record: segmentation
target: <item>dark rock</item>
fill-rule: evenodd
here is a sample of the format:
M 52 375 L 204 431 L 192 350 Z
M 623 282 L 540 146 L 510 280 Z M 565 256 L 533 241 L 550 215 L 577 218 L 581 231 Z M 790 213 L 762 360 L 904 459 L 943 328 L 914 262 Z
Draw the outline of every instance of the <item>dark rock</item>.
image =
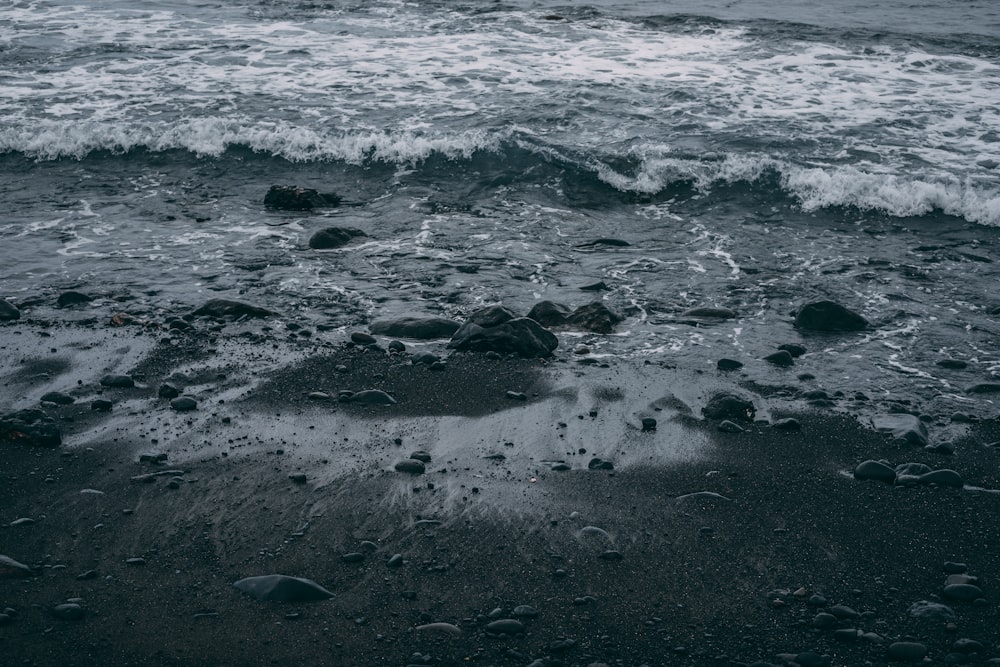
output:
M 828 611 L 839 619 L 846 620 L 855 620 L 860 618 L 860 614 L 855 610 L 845 605 L 838 604 L 829 607 Z
M 426 468 L 424 463 L 418 460 L 412 459 L 408 459 L 397 462 L 394 467 L 396 471 L 416 475 L 422 474 L 425 472 Z
M 533 618 L 538 616 L 539 612 L 535 608 L 528 605 L 519 605 L 512 610 L 511 615 L 517 618 Z
M 393 340 L 388 343 L 387 348 L 391 353 L 402 353 L 406 351 L 406 346 L 401 341 L 397 340 Z
M 458 322 L 445 318 L 413 314 L 375 320 L 369 325 L 369 329 L 373 334 L 394 337 L 422 340 L 430 340 L 451 337 L 461 326 Z
M 731 394 L 717 394 L 711 398 L 707 405 L 702 410 L 702 414 L 709 419 L 741 421 L 753 421 L 755 414 L 755 408 L 751 402 Z
M 510 635 L 523 633 L 525 629 L 524 624 L 515 619 L 501 619 L 490 622 L 485 628 L 488 633 L 495 634 L 505 634 Z
M 338 227 L 328 227 L 315 232 L 310 238 L 308 244 L 310 248 L 319 250 L 334 249 L 342 247 L 348 244 L 356 238 L 367 236 L 364 232 L 356 228 Z
M 607 550 L 598 555 L 598 558 L 609 561 L 619 561 L 623 560 L 623 554 L 616 550 Z
M 602 291 L 607 291 L 611 288 L 603 281 L 592 283 L 578 287 L 582 291 L 589 291 L 593 292 Z
M 968 566 L 964 563 L 947 561 L 943 564 L 942 568 L 946 573 L 953 574 L 962 574 L 968 571 Z
M 102 386 L 110 388 L 131 388 L 135 386 L 134 380 L 131 376 L 112 374 L 101 378 L 100 383 Z
M 952 359 L 947 359 L 937 360 L 936 365 L 943 368 L 957 370 L 965 369 L 968 365 L 967 361 L 956 359 Z
M 54 420 L 40 410 L 29 409 L 14 412 L 0 418 L 0 442 L 18 442 L 34 446 L 55 447 L 61 445 L 61 433 Z
M 93 301 L 93 297 L 76 291 L 68 291 L 58 295 L 57 304 L 60 307 L 68 307 Z
M 724 358 L 717 361 L 717 369 L 724 371 L 732 371 L 737 370 L 743 367 L 745 365 L 742 362 L 735 360 Z
M 593 470 L 613 470 L 614 466 L 612 462 L 604 460 L 598 457 L 596 457 L 591 459 L 588 463 L 588 469 Z
M 424 463 L 429 463 L 432 459 L 431 455 L 427 452 L 422 450 L 418 450 L 411 453 L 409 457 L 411 459 L 423 462 Z
M 937 622 L 945 622 L 954 621 L 956 617 L 954 610 L 943 604 L 930 601 L 922 600 L 912 604 L 908 609 L 908 613 L 913 617 L 918 619 Z
M 99 574 L 97 570 L 90 569 L 76 576 L 76 580 L 80 581 L 91 580 L 98 578 Z
M 1000 383 L 979 383 L 966 389 L 966 393 L 979 394 L 987 394 L 1000 393 Z
M 414 354 L 411 358 L 411 362 L 413 365 L 424 364 L 429 366 L 441 360 L 436 354 L 428 352 Z
M 113 401 L 106 399 L 96 399 L 91 402 L 91 410 L 99 412 L 108 412 L 112 410 L 113 406 Z
M 716 319 L 720 320 L 733 319 L 737 317 L 736 312 L 730 309 L 721 307 L 695 307 L 683 311 L 680 315 L 680 317 L 706 319 Z
M 922 660 L 926 656 L 928 651 L 927 647 L 923 644 L 915 642 L 896 642 L 889 645 L 886 653 L 887 657 L 890 661 L 917 662 Z
M 170 401 L 170 406 L 174 411 L 183 412 L 192 411 L 197 409 L 197 401 L 193 397 L 187 396 L 180 396 Z
M 312 210 L 316 208 L 333 207 L 340 203 L 340 197 L 334 194 L 320 194 L 316 190 L 288 185 L 272 185 L 266 194 L 263 202 L 266 207 L 281 210 L 304 211 Z
M 793 343 L 778 345 L 778 350 L 783 350 L 789 352 L 793 358 L 797 358 L 805 354 L 807 350 L 805 346 Z
M 558 345 L 557 337 L 534 320 L 527 318 L 518 318 L 490 328 L 484 328 L 472 323 L 466 323 L 455 333 L 448 346 L 461 351 L 512 353 L 524 358 L 533 358 L 549 356 Z
M 641 419 L 641 427 L 642 431 L 647 432 L 651 432 L 656 430 L 657 424 L 656 419 L 649 417 Z
M 468 316 L 467 321 L 471 322 L 485 328 L 493 327 L 517 318 L 518 315 L 504 306 L 498 304 L 485 307 L 475 311 Z
M 205 316 L 223 319 L 258 318 L 265 318 L 277 315 L 275 312 L 243 302 L 226 299 L 211 299 L 191 313 L 197 317 Z
M 969 638 L 961 638 L 952 643 L 952 650 L 957 652 L 966 654 L 979 653 L 986 653 L 987 649 L 983 643 Z
M 631 244 L 624 240 L 612 238 L 599 238 L 597 239 L 577 244 L 573 247 L 580 248 L 595 248 L 603 246 L 606 247 L 629 247 Z
M 525 393 L 509 390 L 505 393 L 505 397 L 512 400 L 523 401 L 527 401 L 528 397 Z
M 968 602 L 983 597 L 983 592 L 979 587 L 972 584 L 951 584 L 944 587 L 942 591 L 942 595 L 945 599 L 959 601 L 964 601 Z
M 305 484 L 307 481 L 307 474 L 301 473 L 292 473 L 287 476 L 293 482 L 297 484 Z
M 794 357 L 786 350 L 781 350 L 764 357 L 764 360 L 774 365 L 781 367 L 791 367 L 794 363 Z
M 814 617 L 812 621 L 812 627 L 823 630 L 828 630 L 833 628 L 837 625 L 838 621 L 837 617 L 832 614 L 824 612 L 821 612 Z
M 384 391 L 378 390 L 363 390 L 351 394 L 348 402 L 371 405 L 392 405 L 398 403 L 395 399 Z
M 73 621 L 82 620 L 85 616 L 85 611 L 79 604 L 73 603 L 66 603 L 54 606 L 51 611 L 54 616 L 61 620 Z
M 396 568 L 401 567 L 404 563 L 404 559 L 402 555 L 397 553 L 392 556 L 386 561 L 386 565 L 391 568 Z
M 745 429 L 737 424 L 731 421 L 727 420 L 723 420 L 718 426 L 718 431 L 726 433 L 742 433 Z
M 913 445 L 922 447 L 928 444 L 928 432 L 926 426 L 918 417 L 907 414 L 885 414 L 872 417 L 872 424 L 876 431 L 891 434 L 894 439 L 901 440 Z
M 62 405 L 68 405 L 74 403 L 75 399 L 73 397 L 63 393 L 54 391 L 52 392 L 48 392 L 41 397 L 39 401 Z
M 605 334 L 612 333 L 615 325 L 624 319 L 601 302 L 593 302 L 575 309 L 566 319 L 566 323 L 589 331 Z
M 546 327 L 556 327 L 564 325 L 571 311 L 567 306 L 546 300 L 536 303 L 529 312 L 527 317 Z
M 355 563 L 360 562 L 364 560 L 364 554 L 360 552 L 350 552 L 352 553 L 347 553 L 340 556 L 340 561 L 347 563 Z
M 866 460 L 858 465 L 854 472 L 855 479 L 862 480 L 874 480 L 892 484 L 896 478 L 896 473 L 894 469 L 887 465 L 881 462 L 873 460 Z
M 795 316 L 794 324 L 796 328 L 813 331 L 828 332 L 839 332 L 862 331 L 868 329 L 869 325 L 866 319 L 860 315 L 834 302 L 825 300 L 808 304 L 802 307 Z
M 235 588 L 254 597 L 259 600 L 268 601 L 293 602 L 318 601 L 332 598 L 333 594 L 315 582 L 307 579 L 275 574 L 251 577 L 242 579 L 232 584 Z
M 776 420 L 771 423 L 771 427 L 778 430 L 791 431 L 797 431 L 801 429 L 801 424 L 796 418 L 785 418 Z
M 362 332 L 353 332 L 350 336 L 351 341 L 356 344 L 366 346 L 376 344 L 377 340 L 369 334 Z
M 935 484 L 939 486 L 943 486 L 957 488 L 962 488 L 964 485 L 964 481 L 960 474 L 953 470 L 949 469 L 939 469 L 924 474 L 919 477 L 919 483 L 924 485 Z
M 28 566 L 4 555 L 0 555 L 0 579 L 4 579 L 25 578 L 34 576 L 35 572 Z
M 178 397 L 180 393 L 179 389 L 173 385 L 168 383 L 162 383 L 158 390 L 158 397 L 166 399 L 172 399 Z
M 18 320 L 21 315 L 20 310 L 15 306 L 4 299 L 0 299 L 0 321 L 9 321 Z
M 814 652 L 804 652 L 798 654 L 794 659 L 794 663 L 800 667 L 829 667 L 832 662 L 831 656 L 821 655 Z

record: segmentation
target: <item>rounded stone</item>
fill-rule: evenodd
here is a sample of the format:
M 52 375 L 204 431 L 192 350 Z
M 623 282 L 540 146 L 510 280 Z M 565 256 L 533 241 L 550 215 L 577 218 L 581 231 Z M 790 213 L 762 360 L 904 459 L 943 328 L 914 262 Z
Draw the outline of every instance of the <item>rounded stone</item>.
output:
M 881 462 L 873 460 L 866 460 L 858 465 L 853 473 L 856 480 L 874 480 L 889 483 L 895 482 L 896 476 L 896 471 L 889 466 Z
M 914 662 L 921 661 L 927 654 L 928 650 L 925 645 L 917 642 L 896 642 L 889 645 L 887 649 L 887 656 L 889 660 L 908 662 Z
M 405 459 L 407 460 L 400 461 L 395 464 L 395 470 L 399 472 L 407 473 L 415 475 L 423 474 L 426 470 L 424 462 L 414 459 Z
M 498 619 L 486 625 L 486 631 L 492 634 L 505 634 L 510 635 L 523 633 L 525 629 L 524 624 L 515 619 Z
M 194 411 L 197 407 L 197 402 L 193 397 L 187 396 L 180 396 L 170 401 L 170 407 L 176 411 L 181 412 Z
M 951 600 L 962 601 L 972 601 L 983 596 L 982 590 L 977 586 L 970 584 L 952 584 L 944 587 L 942 593 L 944 598 Z

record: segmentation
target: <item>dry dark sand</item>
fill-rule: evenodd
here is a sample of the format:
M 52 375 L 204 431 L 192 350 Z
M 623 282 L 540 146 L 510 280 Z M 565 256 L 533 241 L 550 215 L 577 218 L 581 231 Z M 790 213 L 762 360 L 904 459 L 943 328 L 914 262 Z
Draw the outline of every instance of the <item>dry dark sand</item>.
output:
M 890 644 L 908 640 L 926 646 L 929 664 L 982 664 L 1000 657 L 1000 493 L 1000 447 L 1000 424 L 985 421 L 970 427 L 949 459 L 901 445 L 832 410 L 801 412 L 801 431 L 775 431 L 766 398 L 754 397 L 760 421 L 734 436 L 697 417 L 711 392 L 734 385 L 723 376 L 686 377 L 667 367 L 609 360 L 608 368 L 576 365 L 565 353 L 548 363 L 456 355 L 438 372 L 375 352 L 253 336 L 177 336 L 170 345 L 159 331 L 17 324 L 2 329 L 2 413 L 35 405 L 44 391 L 64 390 L 78 398 L 74 405 L 44 409 L 61 420 L 64 442 L 57 450 L 0 444 L 0 553 L 36 568 L 34 578 L 0 578 L 0 606 L 17 612 L 0 630 L 0 663 L 44 665 L 589 665 L 886 664 Z M 902 487 L 851 478 L 857 462 L 882 458 L 896 464 L 915 460 L 960 471 L 968 488 Z M 336 594 L 328 601 L 302 603 L 261 602 L 232 588 L 241 577 L 282 574 L 312 579 Z M 962 562 L 978 579 L 985 601 L 948 601 L 955 619 L 916 619 L 907 611 L 915 602 L 941 600 L 946 562 Z M 396 406 L 360 406 L 307 397 L 307 393 L 380 388 L 397 398 Z M 109 414 L 90 411 L 102 374 L 126 372 L 140 380 L 135 389 L 103 390 L 116 403 Z M 178 414 L 156 394 L 167 378 L 199 400 L 198 410 Z M 493 636 L 485 628 L 494 618 L 512 618 L 520 604 L 533 608 L 521 634 Z M 426 474 L 413 477 L 392 468 L 416 449 L 430 453 Z M 814 629 L 815 616 L 843 604 L 862 616 L 846 614 L 831 629 Z M 75 598 L 85 613 L 81 621 L 56 618 L 51 608 Z M 614 462 L 615 471 L 587 469 L 594 456 Z M 162 470 L 183 471 L 143 483 L 132 477 Z M 141 453 L 167 453 L 166 463 L 139 462 Z M 655 432 L 640 429 L 643 416 L 658 419 Z M 419 628 L 430 623 L 452 623 L 456 631 Z M 401 567 L 386 566 L 395 553 L 405 559 Z M 348 553 L 364 554 L 360 562 L 343 562 Z M 507 398 L 507 391 L 524 392 L 525 401 Z

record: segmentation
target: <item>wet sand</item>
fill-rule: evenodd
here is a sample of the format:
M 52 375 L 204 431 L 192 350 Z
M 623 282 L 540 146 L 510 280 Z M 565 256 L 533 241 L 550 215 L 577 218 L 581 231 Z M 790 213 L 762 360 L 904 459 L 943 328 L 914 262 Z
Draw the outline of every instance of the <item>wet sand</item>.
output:
M 21 322 L 1 330 L 3 413 L 37 405 L 45 391 L 62 391 L 76 398 L 71 406 L 43 405 L 63 431 L 63 445 L 51 449 L 6 442 L 0 448 L 0 553 L 34 568 L 34 577 L 0 577 L 0 610 L 12 610 L 0 631 L 0 648 L 7 664 L 138 665 L 334 664 L 339 665 L 610 665 L 887 664 L 892 657 L 918 659 L 921 645 L 932 664 L 982 664 L 999 657 L 1000 493 L 1000 423 L 984 420 L 957 430 L 954 455 L 944 456 L 890 439 L 837 408 L 795 409 L 755 391 L 737 374 L 685 374 L 664 364 L 600 358 L 585 366 L 563 349 L 546 362 L 453 353 L 441 371 L 409 363 L 414 352 L 446 353 L 442 342 L 414 344 L 400 355 L 344 344 L 346 333 L 317 340 L 287 338 L 240 323 L 211 333 L 167 333 L 157 328 L 55 325 Z M 957 470 L 965 488 L 897 485 L 853 479 L 854 466 L 868 458 Z M 335 595 L 319 602 L 262 602 L 233 588 L 236 580 L 270 573 L 312 579 Z M 709 396 L 731 390 L 753 399 L 758 417 L 740 433 L 725 433 L 700 413 Z M 946 596 L 946 563 L 961 563 L 980 593 L 965 600 Z M 339 402 L 339 391 L 383 390 L 397 401 L 389 406 Z M 197 400 L 197 410 L 179 413 L 157 392 L 166 381 Z M 398 472 L 393 466 L 419 450 L 428 457 L 423 475 Z M 916 618 L 913 605 L 921 601 L 946 604 L 953 615 Z M 101 376 L 124 373 L 138 381 L 132 389 L 101 388 Z M 796 417 L 800 430 L 778 430 L 771 425 L 781 417 Z M 81 609 L 62 619 L 52 610 L 66 602 Z M 110 413 L 91 410 L 95 398 L 111 399 Z

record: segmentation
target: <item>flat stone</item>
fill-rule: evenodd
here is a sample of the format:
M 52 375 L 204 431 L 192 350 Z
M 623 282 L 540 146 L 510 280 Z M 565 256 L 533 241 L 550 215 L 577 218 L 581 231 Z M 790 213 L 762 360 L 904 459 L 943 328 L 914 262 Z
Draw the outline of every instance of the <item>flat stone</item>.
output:
M 75 402 L 75 399 L 70 395 L 60 392 L 52 391 L 54 392 L 48 392 L 41 397 L 39 401 L 62 405 L 69 405 Z
M 946 561 L 941 568 L 947 573 L 954 574 L 961 574 L 967 572 L 968 568 L 967 564 L 959 562 Z
M 85 616 L 85 612 L 81 605 L 74 603 L 63 603 L 52 608 L 51 612 L 57 619 L 71 621 L 82 620 Z
M 91 403 L 90 408 L 92 411 L 103 412 L 108 412 L 112 410 L 114 404 L 111 400 L 105 399 L 94 399 Z
M 180 412 L 187 412 L 197 409 L 198 403 L 193 397 L 187 396 L 180 396 L 170 401 L 170 407 L 174 410 Z
M 424 315 L 410 314 L 397 317 L 378 319 L 369 324 L 369 329 L 373 334 L 401 338 L 420 340 L 428 340 L 450 338 L 462 327 L 459 322 L 446 318 Z
M 93 297 L 77 291 L 67 291 L 59 295 L 57 299 L 57 305 L 61 308 L 69 307 L 86 303 L 93 301 Z
M 789 367 L 794 365 L 794 358 L 787 350 L 781 350 L 780 351 L 770 354 L 764 357 L 764 360 L 773 365 L 781 367 Z
M 874 480 L 887 483 L 893 483 L 896 478 L 896 471 L 889 466 L 879 461 L 871 460 L 866 460 L 858 465 L 855 469 L 854 474 L 855 479 L 860 480 Z
M 789 431 L 796 431 L 801 430 L 801 424 L 796 418 L 784 418 L 776 420 L 771 423 L 771 427 L 778 430 Z
M 964 369 L 968 366 L 968 362 L 962 360 L 950 358 L 942 359 L 935 362 L 937 366 L 948 369 L 956 370 L 960 370 Z
M 794 359 L 800 357 L 806 353 L 807 349 L 805 346 L 795 343 L 786 343 L 778 346 L 778 350 L 788 351 Z
M 263 202 L 265 207 L 278 210 L 307 211 L 317 208 L 333 207 L 338 205 L 341 199 L 338 195 L 331 193 L 321 194 L 314 189 L 300 187 L 292 185 L 272 185 L 265 195 Z
M 158 389 L 158 397 L 166 399 L 172 399 L 178 397 L 180 393 L 179 389 L 175 386 L 169 383 L 162 383 Z
M 509 635 L 520 634 L 524 632 L 525 628 L 524 624 L 515 619 L 498 619 L 487 624 L 485 628 L 488 633 L 495 634 L 505 634 Z
M 241 579 L 233 584 L 235 588 L 259 600 L 268 601 L 295 602 L 314 601 L 330 599 L 335 595 L 312 580 L 284 575 L 272 574 Z
M 340 556 L 340 561 L 347 563 L 355 563 L 360 562 L 364 560 L 364 554 L 360 552 L 350 552 L 352 553 L 347 553 Z
M 945 599 L 957 601 L 972 601 L 983 596 L 982 590 L 977 586 L 970 584 L 951 584 L 944 587 L 942 591 L 942 595 Z
M 393 555 L 386 561 L 386 565 L 391 568 L 396 568 L 400 567 L 404 565 L 404 559 L 402 555 L 397 553 Z
M 424 463 L 418 460 L 409 459 L 397 462 L 394 467 L 396 471 L 415 475 L 424 474 L 426 469 Z
M 350 335 L 350 339 L 353 343 L 366 346 L 376 344 L 377 340 L 375 337 L 367 333 L 361 332 L 352 332 Z
M 734 371 L 743 368 L 744 364 L 739 361 L 726 358 L 717 360 L 717 369 L 724 371 Z
M 512 610 L 511 615 L 517 618 L 533 618 L 538 616 L 539 612 L 534 607 L 527 605 L 519 605 Z
M 409 456 L 409 458 L 425 463 L 429 463 L 432 459 L 431 455 L 427 452 L 422 450 L 418 450 L 413 452 Z
M 923 644 L 915 642 L 895 642 L 888 646 L 886 654 L 889 660 L 908 662 L 916 662 L 920 661 L 926 656 L 928 651 L 927 647 Z
M 452 636 L 457 636 L 461 635 L 461 629 L 452 624 L 444 622 L 436 622 L 421 625 L 414 628 L 417 632 L 434 632 L 446 634 Z
M 929 435 L 925 424 L 917 416 L 906 414 L 883 414 L 872 417 L 872 425 L 877 432 L 890 433 L 894 439 L 902 440 L 912 445 L 922 447 L 928 444 Z
M 978 394 L 987 394 L 1000 393 L 1000 383 L 981 383 L 970 386 L 966 390 L 967 393 Z
M 952 608 L 943 604 L 931 601 L 922 600 L 914 603 L 908 608 L 908 612 L 912 617 L 927 621 L 942 622 L 955 621 L 956 615 Z

